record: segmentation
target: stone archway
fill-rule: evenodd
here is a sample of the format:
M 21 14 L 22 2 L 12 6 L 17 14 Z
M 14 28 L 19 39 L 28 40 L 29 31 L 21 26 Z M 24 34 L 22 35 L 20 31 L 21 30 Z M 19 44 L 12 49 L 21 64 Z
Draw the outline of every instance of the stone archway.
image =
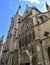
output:
M 21 54 L 21 65 L 30 65 L 30 55 L 28 51 L 26 50 L 24 50 Z

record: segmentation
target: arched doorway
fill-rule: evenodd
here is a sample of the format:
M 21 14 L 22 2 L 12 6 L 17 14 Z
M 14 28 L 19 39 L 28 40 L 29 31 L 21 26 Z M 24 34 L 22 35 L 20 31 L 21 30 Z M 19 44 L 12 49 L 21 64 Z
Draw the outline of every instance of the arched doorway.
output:
M 28 52 L 26 51 L 25 51 L 21 53 L 21 65 L 30 65 L 30 57 Z
M 49 62 L 50 60 L 50 47 L 48 47 L 48 52 Z

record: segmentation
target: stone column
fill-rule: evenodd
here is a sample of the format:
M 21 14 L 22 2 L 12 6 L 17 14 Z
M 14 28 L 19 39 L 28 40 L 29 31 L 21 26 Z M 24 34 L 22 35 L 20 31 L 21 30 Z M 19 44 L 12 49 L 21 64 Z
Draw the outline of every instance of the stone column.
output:
M 37 44 L 39 45 L 36 45 L 36 49 L 37 57 L 37 65 L 43 65 L 42 53 L 41 44 Z
M 32 56 L 30 56 L 30 65 L 32 65 Z
M 43 50 L 44 59 L 45 65 L 49 65 L 49 61 L 46 48 L 46 43 L 48 42 L 43 41 L 43 42 L 42 46 Z

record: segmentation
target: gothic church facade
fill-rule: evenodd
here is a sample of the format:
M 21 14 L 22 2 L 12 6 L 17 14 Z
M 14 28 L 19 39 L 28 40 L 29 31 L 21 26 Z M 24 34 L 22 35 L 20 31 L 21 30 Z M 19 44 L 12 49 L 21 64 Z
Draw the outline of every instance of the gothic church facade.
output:
M 11 23 L 8 33 L 7 38 L 5 44 L 6 42 L 6 45 L 2 55 L 2 60 L 4 65 L 50 65 L 50 7 L 46 2 L 46 6 L 47 12 L 42 13 L 42 12 L 37 9 L 37 8 L 33 6 L 34 7 L 30 7 L 27 5 L 26 9 L 22 17 L 22 14 L 21 16 L 20 10 L 21 6 L 19 6 L 18 11 L 17 11 L 15 16 L 13 18 L 12 16 Z

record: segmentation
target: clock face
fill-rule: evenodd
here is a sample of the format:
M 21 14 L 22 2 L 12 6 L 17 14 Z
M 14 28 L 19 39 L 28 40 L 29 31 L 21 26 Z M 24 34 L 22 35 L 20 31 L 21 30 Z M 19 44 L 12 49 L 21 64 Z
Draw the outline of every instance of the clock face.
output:
M 24 24 L 22 28 L 22 32 L 26 31 L 27 30 L 33 26 L 33 21 L 34 20 L 30 19 L 28 20 L 27 20 L 25 24 Z

